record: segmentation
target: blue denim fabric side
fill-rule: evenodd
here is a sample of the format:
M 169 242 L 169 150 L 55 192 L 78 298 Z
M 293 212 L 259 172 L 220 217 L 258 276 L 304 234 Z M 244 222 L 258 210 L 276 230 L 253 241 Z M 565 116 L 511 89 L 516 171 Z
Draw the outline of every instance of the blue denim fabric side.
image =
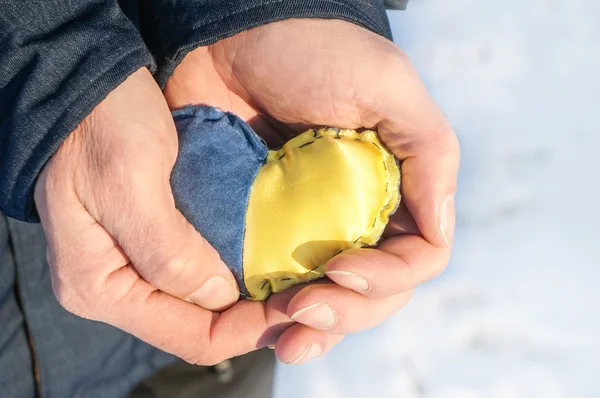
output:
M 248 295 L 244 282 L 242 260 L 243 242 L 245 230 L 245 219 L 250 189 L 261 166 L 265 163 L 268 150 L 261 138 L 257 136 L 249 125 L 234 115 L 212 107 L 202 106 L 191 106 L 173 112 L 179 136 L 179 154 L 171 176 L 171 183 L 177 207 L 188 220 L 218 252 L 225 263 L 236 277 L 242 297 Z

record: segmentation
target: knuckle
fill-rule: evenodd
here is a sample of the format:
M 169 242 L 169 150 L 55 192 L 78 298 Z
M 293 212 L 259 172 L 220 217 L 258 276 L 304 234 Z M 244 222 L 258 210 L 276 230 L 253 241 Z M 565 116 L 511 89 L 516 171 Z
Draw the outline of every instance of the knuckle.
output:
M 55 261 L 52 267 L 52 275 L 51 280 L 53 293 L 59 305 L 69 312 L 83 318 L 94 319 L 104 301 L 99 288 L 100 284 L 94 282 L 97 278 L 93 277 L 85 272 L 80 272 L 75 275 L 73 272 L 68 272 L 68 265 L 61 261 Z
M 197 357 L 190 363 L 192 363 L 199 366 L 213 366 L 218 364 L 226 359 L 227 358 L 223 358 L 215 356 L 212 356 L 208 355 L 210 356 L 205 356 Z
M 170 287 L 179 288 L 178 284 L 189 285 L 189 278 L 193 278 L 199 273 L 199 262 L 207 251 L 207 241 L 203 238 L 195 230 L 191 231 L 186 230 L 184 234 L 179 237 L 175 236 L 170 236 L 165 239 L 163 233 L 150 233 L 156 237 L 149 240 L 161 241 L 161 243 L 157 242 L 156 249 L 140 262 L 140 266 L 145 278 L 156 287 L 163 289 L 169 289 Z M 193 241 L 190 241 L 191 232 L 195 234 Z
M 66 283 L 58 278 L 52 278 L 52 286 L 54 294 L 58 302 L 66 311 L 82 317 L 86 317 L 87 312 L 85 307 L 79 297 L 79 296 L 69 283 Z
M 192 352 L 182 355 L 180 358 L 189 363 L 200 366 L 213 366 L 228 358 L 220 355 L 217 355 L 209 349 L 197 349 Z
M 407 54 L 398 47 L 393 44 L 383 52 L 383 54 L 378 61 L 383 72 L 388 74 L 397 78 L 398 73 L 405 70 L 412 65 L 410 58 Z
M 411 60 L 408 54 L 398 47 L 394 46 L 395 47 L 395 51 L 391 51 L 390 54 L 390 61 L 396 65 L 397 66 L 404 67 L 411 64 Z
M 414 289 L 412 289 L 407 292 L 405 292 L 404 296 L 403 296 L 401 301 L 400 299 L 400 308 L 402 308 L 408 304 L 412 298 L 414 294 Z
M 392 313 L 396 313 L 397 312 L 403 308 L 409 303 L 413 296 L 414 289 L 409 290 L 409 291 L 402 293 L 394 298 L 395 302 L 392 306 Z
M 164 287 L 171 285 L 185 278 L 188 273 L 188 271 L 193 265 L 194 259 L 180 251 L 175 251 L 171 254 L 165 255 L 156 255 L 155 258 L 150 261 L 153 282 Z
M 191 364 L 202 366 L 212 366 L 217 364 L 228 358 L 224 355 L 223 350 L 218 349 L 213 340 L 213 330 L 211 325 L 204 324 L 199 328 L 196 338 L 192 339 L 193 343 L 190 350 L 178 356 L 185 361 Z
M 444 261 L 439 261 L 434 263 L 431 268 L 432 270 L 431 279 L 439 277 L 447 268 L 448 264 L 448 260 L 442 260 Z
M 433 134 L 435 138 L 440 145 L 440 156 L 446 159 L 450 159 L 454 162 L 458 162 L 460 157 L 460 142 L 455 132 L 448 122 L 447 120 L 441 120 L 436 134 Z
M 177 281 L 184 279 L 184 275 L 186 274 L 186 269 L 188 269 L 191 260 L 181 257 L 178 255 L 167 260 L 163 269 L 163 277 L 161 278 L 163 281 L 161 284 L 166 286 L 177 283 Z

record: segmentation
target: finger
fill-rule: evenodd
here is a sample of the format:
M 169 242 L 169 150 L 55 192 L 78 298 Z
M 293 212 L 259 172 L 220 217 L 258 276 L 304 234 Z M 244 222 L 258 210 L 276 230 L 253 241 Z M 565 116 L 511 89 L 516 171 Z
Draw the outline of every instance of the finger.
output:
M 115 204 L 104 207 L 100 210 L 105 216 L 100 219 L 101 223 L 116 240 L 144 279 L 157 288 L 179 298 L 187 299 L 204 308 L 212 310 L 219 310 L 229 306 L 238 300 L 239 292 L 236 280 L 217 252 L 195 229 L 175 207 L 169 186 L 153 186 L 148 182 L 143 187 L 138 184 L 132 183 L 137 185 L 132 192 Z M 116 220 L 115 215 L 121 215 Z
M 403 235 L 385 240 L 377 249 L 357 249 L 344 252 L 331 259 L 326 266 L 326 275 L 336 283 L 370 298 L 383 298 L 411 290 L 416 286 L 437 276 L 443 271 L 448 263 L 451 252 L 449 248 L 441 248 L 434 246 L 421 237 L 412 235 Z
M 282 332 L 293 323 L 285 313 L 287 305 L 293 292 L 274 296 L 267 302 L 242 301 L 221 314 L 214 313 L 169 295 L 153 287 L 147 282 L 140 278 L 133 266 L 126 266 L 111 274 L 106 283 L 107 292 L 126 291 L 123 295 L 114 300 L 103 297 L 101 302 L 80 311 L 80 316 L 105 322 L 134 335 L 152 345 L 194 364 L 211 365 L 274 343 Z
M 457 178 L 460 159 L 460 151 L 457 137 L 442 112 L 431 98 L 419 77 L 405 57 L 400 57 L 387 69 L 390 78 L 381 78 L 387 85 L 369 97 L 377 99 L 367 105 L 364 122 L 371 123 L 378 120 L 377 129 L 386 146 L 401 160 L 402 185 L 401 190 L 403 202 L 411 214 L 423 235 L 432 243 L 440 247 L 449 247 L 453 240 L 455 221 L 454 196 L 457 188 Z
M 146 282 L 135 277 L 135 270 L 132 266 L 120 270 L 111 282 L 120 285 L 128 283 L 132 284 L 132 288 L 106 315 L 103 320 L 161 349 L 171 353 L 191 363 L 205 365 L 211 365 L 226 359 L 243 354 L 276 342 L 281 333 L 293 323 L 286 314 L 286 307 L 294 292 L 288 292 L 274 296 L 266 302 L 241 301 L 221 314 L 213 313 L 159 291 Z
M 345 336 L 343 335 L 330 333 L 317 330 L 301 324 L 297 324 L 292 326 L 281 334 L 275 346 L 275 354 L 280 361 L 289 364 L 301 364 L 326 354 L 336 345 L 342 341 Z
M 455 222 L 455 201 L 456 183 L 458 168 L 458 150 L 450 149 L 446 152 L 435 152 L 432 147 L 427 150 L 433 154 L 422 153 L 406 159 L 402 164 L 402 197 L 405 204 L 413 216 L 423 235 L 431 242 L 439 247 L 449 247 L 453 241 Z M 449 148 L 457 146 L 452 138 L 445 136 L 445 140 L 441 138 L 437 145 L 445 145 Z
M 412 291 L 407 292 L 379 300 L 371 299 L 336 284 L 322 284 L 308 286 L 295 295 L 288 306 L 287 311 L 291 318 L 297 322 L 316 329 L 338 334 L 349 334 L 364 330 L 378 325 L 405 305 L 411 297 Z

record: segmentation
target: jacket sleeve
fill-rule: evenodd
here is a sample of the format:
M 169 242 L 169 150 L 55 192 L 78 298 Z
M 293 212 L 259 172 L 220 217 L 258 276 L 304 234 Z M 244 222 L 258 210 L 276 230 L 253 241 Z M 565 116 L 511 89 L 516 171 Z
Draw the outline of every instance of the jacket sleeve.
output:
M 36 179 L 44 165 L 63 141 L 105 96 L 136 70 L 145 66 L 153 70 L 154 62 L 137 29 L 121 11 L 116 0 L 0 0 L 0 209 L 4 214 L 25 221 L 38 221 L 33 199 L 33 190 Z
M 242 31 L 272 22 L 293 18 L 321 18 L 345 20 L 357 24 L 377 33 L 391 39 L 391 32 L 383 0 L 255 0 L 235 1 L 213 0 L 146 0 L 140 8 L 140 24 L 142 33 L 157 62 L 157 72 L 155 76 L 160 86 L 163 87 L 175 68 L 189 52 L 198 47 L 212 44 L 219 40 L 232 36 Z

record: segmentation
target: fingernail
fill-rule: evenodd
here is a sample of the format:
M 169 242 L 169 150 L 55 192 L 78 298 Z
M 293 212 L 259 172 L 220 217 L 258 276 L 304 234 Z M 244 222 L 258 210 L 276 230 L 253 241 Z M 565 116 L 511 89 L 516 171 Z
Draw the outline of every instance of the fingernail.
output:
M 444 199 L 441 204 L 439 210 L 439 220 L 440 231 L 447 245 L 451 245 L 454 237 L 455 221 L 455 194 L 451 194 Z
M 202 287 L 188 297 L 188 299 L 197 305 L 209 310 L 220 310 L 230 305 L 238 300 L 239 294 L 237 283 L 229 281 L 219 276 L 215 276 L 207 281 Z
M 322 355 L 322 349 L 319 345 L 315 344 L 311 344 L 301 353 L 299 357 L 298 357 L 293 361 L 289 363 L 292 364 L 299 364 L 307 362 L 318 357 Z
M 295 312 L 291 317 L 295 321 L 314 328 L 325 330 L 330 328 L 336 323 L 336 317 L 331 307 L 323 302 L 319 302 L 306 307 Z
M 276 349 L 275 348 L 275 345 L 268 345 L 267 347 L 272 350 Z
M 336 283 L 342 286 L 355 291 L 360 292 L 365 292 L 369 289 L 369 285 L 365 278 L 357 274 L 351 272 L 343 271 L 329 271 L 325 274 Z

